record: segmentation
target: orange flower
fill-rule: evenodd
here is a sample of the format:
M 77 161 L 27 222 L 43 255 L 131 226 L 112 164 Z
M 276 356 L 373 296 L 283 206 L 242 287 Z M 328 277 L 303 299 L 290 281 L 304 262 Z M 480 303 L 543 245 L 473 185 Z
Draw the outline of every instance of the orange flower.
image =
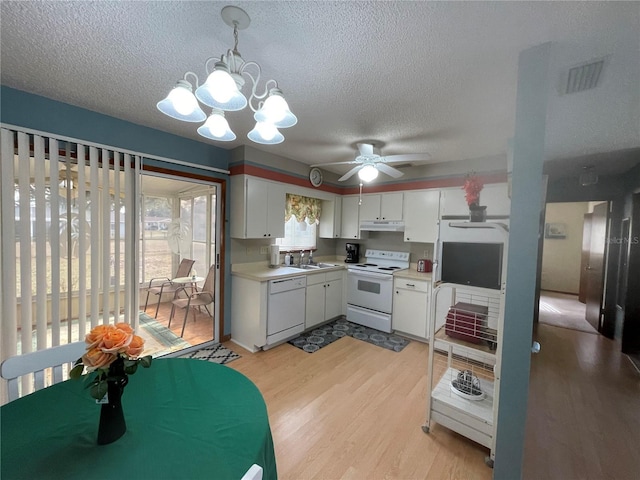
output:
M 115 329 L 116 328 L 125 332 L 129 334 L 133 334 L 133 330 L 129 324 L 125 323 L 119 323 L 115 325 Z
M 132 334 L 116 328 L 113 328 L 104 335 L 101 348 L 104 353 L 122 353 L 126 351 L 134 335 Z
M 94 347 L 102 346 L 103 339 L 106 334 L 115 328 L 113 325 L 98 325 L 91 330 L 85 337 L 85 341 L 87 344 L 87 350 Z
M 134 335 L 126 351 L 126 355 L 133 359 L 137 358 L 144 349 L 145 340 L 139 336 Z
M 117 356 L 116 354 L 107 353 L 103 352 L 101 348 L 92 348 L 85 353 L 82 357 L 82 363 L 87 367 L 91 369 L 95 369 L 107 367 L 116 360 Z

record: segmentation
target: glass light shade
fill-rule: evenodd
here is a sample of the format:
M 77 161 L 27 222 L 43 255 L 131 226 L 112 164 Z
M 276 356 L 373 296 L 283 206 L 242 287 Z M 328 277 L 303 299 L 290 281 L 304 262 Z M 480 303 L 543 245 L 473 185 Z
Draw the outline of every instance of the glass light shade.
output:
M 220 141 L 232 141 L 236 139 L 236 135 L 231 130 L 223 112 L 217 109 L 213 109 L 212 113 L 204 124 L 197 129 L 198 134 L 204 137 Z
M 255 120 L 259 122 L 267 122 L 272 124 L 278 128 L 287 128 L 297 124 L 297 117 L 291 112 L 287 103 L 282 94 L 281 89 L 271 89 L 269 97 L 266 100 L 263 105 L 254 115 Z
M 239 90 L 237 85 L 223 62 L 217 62 L 212 73 L 208 77 L 205 83 L 196 89 L 196 97 L 205 104 L 211 107 L 227 111 L 236 111 L 245 108 L 247 104 L 247 100 Z
M 361 180 L 367 182 L 374 180 L 378 175 L 378 170 L 372 165 L 366 165 L 358 171 L 358 175 Z
M 254 142 L 262 144 L 278 144 L 284 141 L 284 137 L 273 124 L 262 122 L 257 122 L 253 130 L 248 133 L 248 138 Z
M 200 122 L 206 119 L 206 115 L 201 109 L 193 93 L 191 84 L 185 80 L 179 80 L 174 88 L 170 92 L 165 99 L 157 103 L 157 108 L 163 113 L 173 118 L 184 121 L 193 122 Z

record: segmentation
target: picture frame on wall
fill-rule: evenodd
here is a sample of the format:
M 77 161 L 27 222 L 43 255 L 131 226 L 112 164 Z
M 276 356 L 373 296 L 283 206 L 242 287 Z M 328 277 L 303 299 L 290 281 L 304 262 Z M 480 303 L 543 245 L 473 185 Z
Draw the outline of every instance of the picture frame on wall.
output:
M 566 223 L 545 223 L 545 238 L 554 239 L 562 239 L 566 238 Z

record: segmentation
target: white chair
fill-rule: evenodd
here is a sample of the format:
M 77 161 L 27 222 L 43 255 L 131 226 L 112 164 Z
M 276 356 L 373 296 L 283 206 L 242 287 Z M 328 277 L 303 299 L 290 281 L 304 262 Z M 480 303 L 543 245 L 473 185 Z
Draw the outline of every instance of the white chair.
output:
M 263 468 L 256 464 L 253 464 L 250 468 L 244 475 L 241 480 L 262 480 L 263 474 Z
M 187 287 L 182 287 L 175 292 L 168 324 L 169 329 L 175 312 L 176 307 L 185 309 L 185 313 L 182 330 L 180 336 L 183 336 L 190 307 L 205 307 L 208 312 L 208 307 L 214 300 L 215 265 L 212 265 L 209 270 L 202 289 L 198 291 L 191 287 L 190 294 L 187 290 Z M 195 309 L 193 313 L 194 323 L 196 319 Z M 187 296 L 185 298 L 180 298 L 181 293 Z
M 157 318 L 159 308 L 163 293 L 174 293 L 183 287 L 182 284 L 173 283 L 168 277 L 157 277 L 151 279 L 147 287 L 144 288 L 148 291 L 147 292 L 144 310 L 146 313 L 150 292 L 158 296 L 158 301 L 156 307 L 155 318 Z M 174 278 L 184 277 L 188 277 L 196 260 L 194 260 L 183 258 L 179 264 L 178 269 Z M 162 283 L 156 283 L 159 279 Z
M 33 382 L 34 390 L 45 388 L 45 369 L 52 368 L 51 385 L 62 381 L 63 365 L 74 362 L 86 352 L 86 345 L 85 341 L 80 341 L 11 357 L 4 360 L 0 365 L 0 377 L 8 381 L 8 394 L 9 402 L 19 398 L 19 385 L 20 377 L 33 372 Z

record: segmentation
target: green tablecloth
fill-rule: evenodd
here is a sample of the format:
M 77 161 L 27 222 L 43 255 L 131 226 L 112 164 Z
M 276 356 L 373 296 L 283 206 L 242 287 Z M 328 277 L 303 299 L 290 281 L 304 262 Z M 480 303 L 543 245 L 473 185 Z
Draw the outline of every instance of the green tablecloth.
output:
M 20 479 L 80 478 L 84 480 L 117 478 L 148 479 L 206 479 L 239 480 L 254 462 L 264 468 L 264 479 L 277 479 L 275 456 L 265 403 L 257 387 L 243 375 L 233 369 L 202 360 L 178 359 L 158 359 L 148 369 L 140 368 L 130 378 L 122 399 L 128 431 L 116 442 L 101 447 L 96 444 L 100 408 L 90 396 L 83 381 L 66 381 L 24 397 L 0 408 L 1 441 L 0 476 L 3 480 Z

